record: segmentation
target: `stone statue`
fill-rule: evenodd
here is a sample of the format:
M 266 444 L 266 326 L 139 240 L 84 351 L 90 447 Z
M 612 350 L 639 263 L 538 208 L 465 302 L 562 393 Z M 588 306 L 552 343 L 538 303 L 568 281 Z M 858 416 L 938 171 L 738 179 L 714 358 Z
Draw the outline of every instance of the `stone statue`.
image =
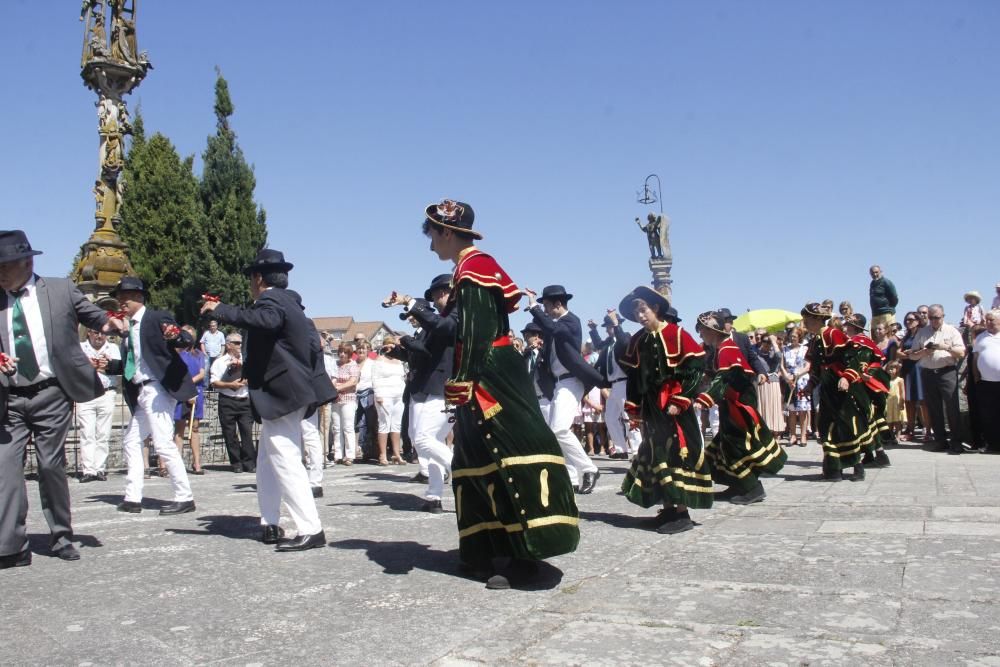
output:
M 634 220 L 640 229 L 646 233 L 649 249 L 651 259 L 655 259 L 662 258 L 662 249 L 660 245 L 660 234 L 659 225 L 654 214 L 649 213 L 646 226 L 642 225 L 638 217 Z
M 84 21 L 88 10 L 95 10 L 101 0 L 82 0 L 79 20 Z M 94 12 L 96 16 L 96 11 L 94 11 Z
M 634 220 L 640 229 L 646 233 L 649 249 L 651 259 L 661 259 L 672 260 L 672 255 L 668 236 L 669 232 L 670 221 L 666 216 L 649 213 L 647 217 L 647 225 L 642 225 L 638 217 Z
M 138 63 L 137 56 L 137 46 L 134 21 L 128 20 L 118 14 L 113 20 L 112 28 L 111 55 L 113 59 L 121 60 L 134 65 Z

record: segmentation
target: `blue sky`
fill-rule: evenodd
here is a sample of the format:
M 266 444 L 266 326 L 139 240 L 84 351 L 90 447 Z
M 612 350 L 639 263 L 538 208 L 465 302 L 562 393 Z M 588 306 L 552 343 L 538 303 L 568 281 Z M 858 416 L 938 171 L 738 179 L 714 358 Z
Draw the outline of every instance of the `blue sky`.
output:
M 232 122 L 247 157 L 256 167 L 258 200 L 268 211 L 270 243 L 297 265 L 291 276 L 311 314 L 383 318 L 378 301 L 391 290 L 418 292 L 449 266 L 437 261 L 420 232 L 423 205 L 447 196 L 472 203 L 484 242 L 518 284 L 536 288 L 560 282 L 577 295 L 570 305 L 583 319 L 598 317 L 634 285 L 649 282 L 645 239 L 632 220 L 648 211 L 634 196 L 651 171 L 662 179 L 664 210 L 672 219 L 675 303 L 687 323 L 706 308 L 798 307 L 826 297 L 867 305 L 868 265 L 878 262 L 900 291 L 903 307 L 940 300 L 952 320 L 960 314 L 962 292 L 976 288 L 989 298 L 1000 275 L 997 249 L 1000 245 L 1000 3 L 989 1 L 568 2 L 298 2 L 141 0 L 137 36 L 155 67 L 129 103 L 141 104 L 148 132 L 163 131 L 183 154 L 200 155 L 214 127 L 212 104 L 215 65 L 227 76 L 236 109 Z M 8 131 L 0 181 L 4 227 L 23 227 L 38 249 L 38 272 L 62 276 L 93 228 L 91 187 L 98 166 L 95 97 L 78 78 L 83 26 L 77 19 L 78 2 L 7 2 L 9 65 L 1 116 Z

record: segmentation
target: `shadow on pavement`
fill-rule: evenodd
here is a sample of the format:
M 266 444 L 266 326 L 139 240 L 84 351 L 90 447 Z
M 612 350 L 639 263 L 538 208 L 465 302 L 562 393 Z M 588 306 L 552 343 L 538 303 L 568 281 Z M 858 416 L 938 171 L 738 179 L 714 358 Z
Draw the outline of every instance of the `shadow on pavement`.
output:
M 393 575 L 405 575 L 416 569 L 477 581 L 480 580 L 464 572 L 460 565 L 458 550 L 441 551 L 413 541 L 376 541 L 360 539 L 350 539 L 329 543 L 328 547 L 340 549 L 365 550 L 367 558 L 383 568 L 383 573 Z M 520 590 L 549 590 L 558 586 L 563 576 L 562 571 L 546 562 L 540 561 L 535 563 L 536 571 L 530 575 L 524 575 L 515 567 L 507 568 L 500 566 L 497 570 L 509 577 L 512 588 Z
M 232 539 L 241 539 L 259 541 L 261 528 L 259 516 L 241 515 L 237 516 L 231 515 L 208 515 L 196 517 L 202 530 L 167 528 L 165 532 L 181 535 L 188 535 L 205 536 L 216 535 Z
M 116 506 L 122 502 L 124 498 L 123 494 L 120 493 L 116 494 L 100 494 L 87 496 L 85 501 L 90 503 L 99 502 Z M 143 510 L 158 510 L 169 504 L 172 500 L 163 500 L 145 497 L 141 502 Z
M 328 503 L 327 506 L 367 507 L 382 505 L 396 511 L 421 512 L 423 506 L 426 501 L 418 495 L 407 493 L 384 491 L 355 491 L 373 499 L 377 502 L 367 503 Z
M 51 552 L 50 545 L 50 533 L 33 533 L 28 535 L 29 544 L 29 548 L 33 553 L 47 555 L 55 555 Z M 93 548 L 99 548 L 105 546 L 97 537 L 90 535 L 74 534 L 72 542 L 80 544 L 82 547 Z
M 655 523 L 650 516 L 645 517 L 603 512 L 580 511 L 579 514 L 580 519 L 588 521 L 593 521 L 605 523 L 611 526 L 621 528 L 646 529 L 655 528 Z

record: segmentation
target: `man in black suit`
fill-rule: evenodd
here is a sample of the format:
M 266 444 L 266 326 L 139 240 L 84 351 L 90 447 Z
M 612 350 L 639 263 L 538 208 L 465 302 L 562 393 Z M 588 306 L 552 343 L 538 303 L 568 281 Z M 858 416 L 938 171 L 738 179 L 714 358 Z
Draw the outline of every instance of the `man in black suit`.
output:
M 628 437 L 629 419 L 625 413 L 626 391 L 626 374 L 619 362 L 625 355 L 631 338 L 622 328 L 615 309 L 611 309 L 603 319 L 603 323 L 607 337 L 603 339 L 599 335 L 596 322 L 588 320 L 589 334 L 595 349 L 599 350 L 599 356 L 595 366 L 601 374 L 605 382 L 611 386 L 606 402 L 605 419 L 607 429 L 615 451 L 610 457 L 614 459 L 629 459 L 631 454 Z
M 527 324 L 521 332 L 525 342 L 524 356 L 528 373 L 532 380 L 541 413 L 547 424 L 554 391 L 554 382 L 550 373 L 546 370 L 542 353 L 544 341 L 544 330 L 532 321 Z
M 78 323 L 94 329 L 116 328 L 122 323 L 110 320 L 104 311 L 89 302 L 71 281 L 59 278 L 43 278 L 34 274 L 34 256 L 42 253 L 33 250 L 23 230 L 0 231 L 0 351 L 0 529 L 0 569 L 31 565 L 26 529 L 28 501 L 23 475 L 23 463 L 28 439 L 33 439 L 37 457 L 43 513 L 50 528 L 52 553 L 64 560 L 78 560 L 80 556 L 72 541 L 70 498 L 64 467 L 64 440 L 70 425 L 74 402 L 87 402 L 105 392 L 93 364 L 84 354 L 79 344 Z
M 409 436 L 418 456 L 427 463 L 428 485 L 424 510 L 433 513 L 443 512 L 441 501 L 444 487 L 444 475 L 450 473 L 452 452 L 445 441 L 453 428 L 445 411 L 444 384 L 451 375 L 457 324 L 457 311 L 442 316 L 451 293 L 451 274 L 441 274 L 434 278 L 423 299 L 414 298 L 394 292 L 386 301 L 389 305 L 404 304 L 404 312 L 401 317 L 413 318 L 421 328 L 415 336 L 401 336 L 400 344 L 390 355 L 408 362 L 410 369 L 410 379 L 407 387 L 409 395 Z
M 243 272 L 250 277 L 250 290 L 254 303 L 250 308 L 242 308 L 212 301 L 204 303 L 201 313 L 212 312 L 216 319 L 247 330 L 246 354 L 243 369 L 255 418 L 261 423 L 256 473 L 263 543 L 277 545 L 277 551 L 298 551 L 325 546 L 325 537 L 302 459 L 302 419 L 333 396 L 334 388 L 328 377 L 321 378 L 322 359 L 314 358 L 319 352 L 317 337 L 294 294 L 288 290 L 288 273 L 293 267 L 279 251 L 264 248 Z M 298 532 L 296 539 L 282 541 L 283 532 L 279 525 L 282 499 L 286 503 Z
M 120 352 L 121 359 L 109 361 L 107 368 L 109 374 L 121 374 L 123 378 L 123 394 L 132 416 L 123 438 L 123 449 L 127 470 L 124 500 L 118 506 L 119 512 L 138 513 L 142 511 L 144 464 L 141 444 L 151 436 L 154 450 L 170 476 L 174 499 L 160 510 L 161 516 L 191 512 L 196 509 L 183 459 L 174 442 L 174 414 L 176 403 L 189 401 L 198 394 L 185 365 L 177 350 L 193 343 L 191 335 L 179 329 L 173 317 L 168 312 L 147 308 L 148 292 L 140 278 L 125 276 L 110 294 L 118 300 L 129 319 Z
M 572 432 L 572 425 L 584 395 L 597 385 L 606 386 L 599 372 L 585 360 L 582 354 L 582 327 L 579 318 L 568 310 L 567 305 L 572 296 L 560 285 L 549 285 L 544 288 L 540 300 L 542 305 L 536 304 L 534 291 L 524 290 L 534 322 L 544 331 L 543 358 L 554 385 L 554 389 L 548 419 L 548 423 L 562 449 L 571 481 L 581 494 L 587 494 L 593 491 L 600 473 L 583 448 L 579 440 Z

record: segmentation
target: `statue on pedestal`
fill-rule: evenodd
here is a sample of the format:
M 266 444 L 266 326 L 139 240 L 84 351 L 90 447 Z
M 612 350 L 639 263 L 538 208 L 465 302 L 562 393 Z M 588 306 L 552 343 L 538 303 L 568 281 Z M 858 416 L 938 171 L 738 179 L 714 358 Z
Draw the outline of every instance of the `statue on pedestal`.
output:
M 650 258 L 657 259 L 672 260 L 672 254 L 668 235 L 670 223 L 669 218 L 661 214 L 659 215 L 650 212 L 647 217 L 647 225 L 642 225 L 638 217 L 634 220 L 640 229 L 646 233 L 649 246 Z

